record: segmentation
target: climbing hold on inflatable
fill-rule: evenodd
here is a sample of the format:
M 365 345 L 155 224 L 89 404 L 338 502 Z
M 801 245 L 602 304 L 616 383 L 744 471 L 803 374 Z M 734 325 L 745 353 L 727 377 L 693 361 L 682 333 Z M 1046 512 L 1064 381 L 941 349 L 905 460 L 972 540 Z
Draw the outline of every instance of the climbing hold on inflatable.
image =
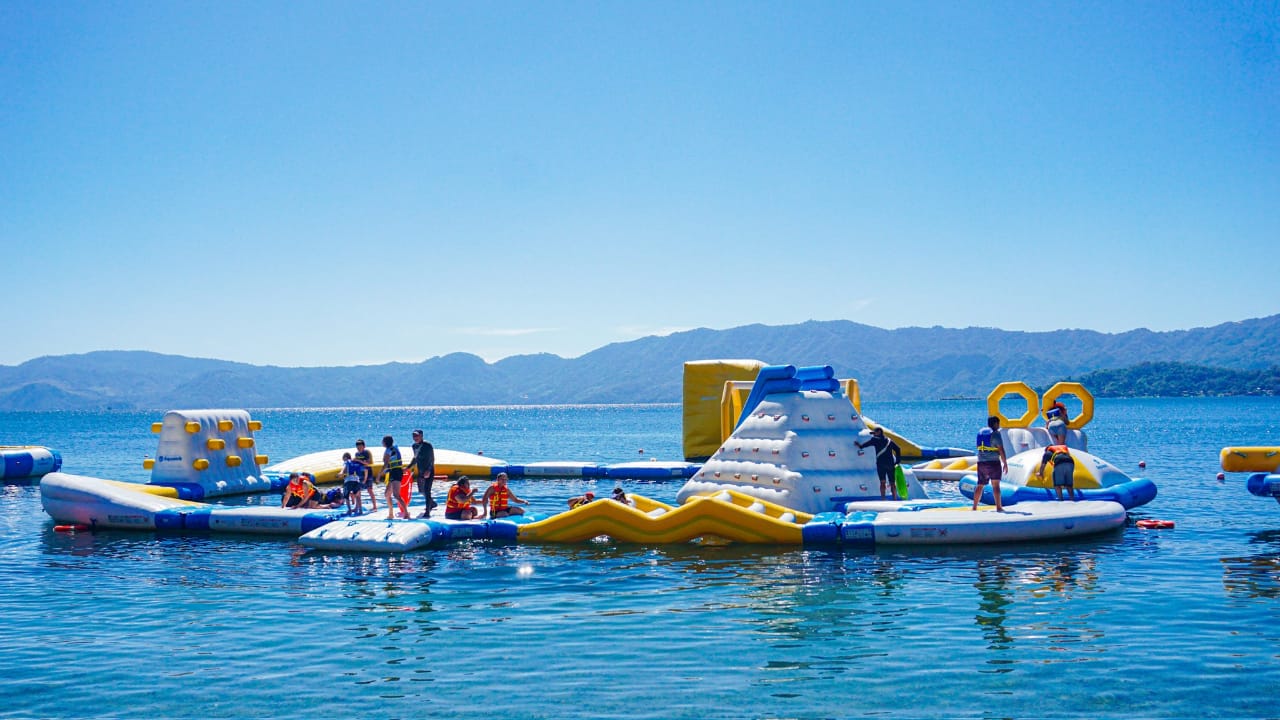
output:
M 1135 523 L 1137 527 L 1145 529 L 1171 529 L 1175 527 L 1175 521 L 1151 519 L 1142 519 L 1144 520 L 1139 520 Z
M 1029 427 L 1040 411 L 1040 400 L 1036 393 L 1024 382 L 1020 381 L 1000 382 L 987 397 L 987 405 L 988 415 L 1000 418 L 1002 428 L 1024 428 Z M 1016 395 L 1021 397 L 1025 400 L 1027 407 L 1024 414 L 1014 419 L 1008 418 L 1000 411 L 1000 403 L 1007 395 Z

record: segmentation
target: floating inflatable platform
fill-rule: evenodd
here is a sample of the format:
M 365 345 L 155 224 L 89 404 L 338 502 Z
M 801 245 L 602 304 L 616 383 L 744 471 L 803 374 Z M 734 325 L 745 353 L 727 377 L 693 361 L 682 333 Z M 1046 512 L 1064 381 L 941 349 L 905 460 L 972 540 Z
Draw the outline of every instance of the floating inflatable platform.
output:
M 491 478 L 504 471 L 510 478 L 523 478 L 527 479 L 602 478 L 621 480 L 650 480 L 683 479 L 693 476 L 702 465 L 683 461 L 667 462 L 654 460 L 606 464 L 572 461 L 547 461 L 522 464 L 512 464 L 482 455 L 435 448 L 435 476 L 466 475 L 473 478 Z M 292 472 L 306 472 L 311 474 L 318 485 L 339 484 L 343 467 L 342 454 L 353 451 L 352 447 L 312 453 L 278 463 L 263 469 L 262 475 L 270 480 L 275 491 L 281 490 Z M 376 448 L 374 454 L 378 460 L 373 466 L 375 477 L 381 472 L 380 453 Z
M 1144 478 L 1133 479 L 1108 462 L 1081 450 L 1069 449 L 1074 462 L 1073 479 L 1076 497 L 1081 500 L 1115 501 L 1128 510 L 1144 505 L 1155 499 L 1158 489 L 1153 482 Z M 1009 471 L 1001 480 L 1001 497 L 1003 506 L 1024 502 L 1056 501 L 1056 493 L 1052 484 L 1052 462 L 1046 466 L 1043 475 L 1037 473 L 1043 454 L 1043 449 L 1035 448 L 1006 459 Z M 959 492 L 972 499 L 977 484 L 976 473 L 960 479 Z M 994 496 L 991 486 L 986 485 L 980 502 L 994 503 Z
M 220 532 L 284 535 L 294 537 L 343 517 L 341 510 L 308 510 L 286 509 L 275 506 L 233 506 L 213 505 L 180 498 L 175 488 L 110 480 L 62 473 L 50 473 L 40 484 L 42 508 L 58 523 L 86 526 L 90 529 L 125 529 L 197 533 Z
M 310 473 L 316 484 L 325 485 L 342 483 L 343 453 L 354 453 L 354 447 L 314 452 L 274 464 L 263 469 L 262 475 L 271 480 L 275 491 L 282 490 L 292 472 Z M 461 474 L 473 477 L 491 477 L 506 467 L 506 462 L 481 455 L 443 449 L 435 449 L 435 474 L 440 475 Z M 376 461 L 373 466 L 374 478 L 382 471 L 382 447 L 370 448 Z M 411 457 L 406 448 L 402 448 L 407 463 Z
M 1222 470 L 1230 472 L 1249 472 L 1274 473 L 1280 470 L 1280 447 L 1270 446 L 1256 446 L 1254 447 L 1224 447 L 1220 453 L 1220 459 Z
M 62 458 L 58 452 L 42 446 L 0 446 L 0 481 L 9 482 L 25 481 L 39 478 L 49 473 L 59 470 L 62 464 Z
M 878 546 L 1016 542 L 1068 538 L 1113 530 L 1124 525 L 1128 514 L 1118 502 L 1088 501 L 1073 503 L 1027 502 L 999 513 L 988 507 L 974 513 L 966 502 L 938 501 L 850 504 L 852 511 L 808 515 L 728 490 L 694 498 L 676 507 L 633 494 L 634 507 L 603 499 L 537 521 L 524 517 L 474 521 L 350 519 L 333 522 L 306 533 L 298 541 L 305 546 L 325 550 L 369 552 L 407 552 L 470 538 L 523 543 L 580 543 L 604 536 L 618 542 L 650 545 L 695 542 L 777 544 L 868 549 Z

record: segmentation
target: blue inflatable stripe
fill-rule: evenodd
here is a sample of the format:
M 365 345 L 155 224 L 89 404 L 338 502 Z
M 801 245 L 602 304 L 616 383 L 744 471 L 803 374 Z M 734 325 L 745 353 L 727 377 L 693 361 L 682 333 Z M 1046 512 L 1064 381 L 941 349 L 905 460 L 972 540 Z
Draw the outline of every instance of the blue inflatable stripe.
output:
M 53 466 L 52 471 L 56 472 L 60 470 L 62 466 L 62 458 L 59 452 L 55 450 L 50 450 L 53 458 Z
M 156 512 L 153 517 L 155 524 L 157 530 L 182 530 L 186 527 L 184 518 L 185 512 L 178 509 L 168 509 Z
M 29 477 L 32 473 L 34 465 L 34 460 L 30 453 L 24 452 L 11 452 L 4 454 L 4 470 L 3 477 L 9 479 L 24 478 Z
M 1150 479 L 1138 478 L 1131 481 L 1108 487 L 1091 489 L 1077 489 L 1075 494 L 1078 499 L 1091 500 L 1107 500 L 1119 503 L 1127 510 L 1144 505 L 1154 500 L 1157 494 L 1157 487 Z M 1048 501 L 1057 499 L 1056 491 L 1051 488 L 1035 488 L 1005 483 L 1002 486 L 1002 504 L 1008 506 L 1024 501 Z M 976 487 L 976 475 L 970 474 L 963 477 L 958 484 L 960 492 L 967 497 L 972 498 Z M 994 504 L 994 497 L 991 486 L 987 485 L 983 489 L 980 501 L 985 504 Z
M 963 457 L 973 455 L 973 451 L 959 448 L 949 447 L 943 447 L 939 448 L 921 448 L 920 457 L 925 460 L 953 458 Z
M 176 483 L 150 483 L 155 486 L 170 487 L 175 489 L 178 493 L 179 498 L 185 500 L 203 500 L 205 496 L 205 489 L 197 483 L 193 483 L 175 482 Z
M 184 529 L 192 531 L 210 531 L 211 510 L 206 508 L 192 511 L 186 511 L 182 513 L 182 520 L 184 524 Z
M 1264 473 L 1256 473 L 1249 476 L 1246 482 L 1246 487 L 1251 494 L 1262 497 L 1273 497 L 1280 498 L 1280 474 Z
M 828 365 L 822 366 L 806 366 L 797 368 L 794 377 L 802 381 L 810 381 L 829 380 L 834 378 L 834 371 L 832 367 Z

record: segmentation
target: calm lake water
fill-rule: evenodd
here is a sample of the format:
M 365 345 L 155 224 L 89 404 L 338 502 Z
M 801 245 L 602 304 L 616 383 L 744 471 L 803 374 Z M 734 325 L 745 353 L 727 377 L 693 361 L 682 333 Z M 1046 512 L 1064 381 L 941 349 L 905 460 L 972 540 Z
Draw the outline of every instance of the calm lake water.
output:
M 1158 484 L 1159 498 L 1130 516 L 1176 520 L 1176 530 L 1150 531 L 1132 527 L 1079 542 L 860 552 L 748 546 L 633 546 L 602 542 L 572 546 L 465 544 L 392 556 L 309 552 L 289 539 L 222 536 L 182 537 L 127 532 L 55 534 L 34 486 L 0 485 L 0 658 L 0 717 L 798 717 L 1275 717 L 1280 711 L 1280 504 L 1248 494 L 1239 473 L 1217 482 L 1218 452 L 1223 445 L 1280 445 L 1280 399 L 1252 399 L 1100 400 L 1090 432 L 1090 451 Z M 390 433 L 407 445 L 410 428 L 423 427 L 437 447 L 487 454 L 507 461 L 681 459 L 680 410 L 677 406 L 256 410 L 258 447 L 275 461 Z M 0 413 L 0 444 L 41 444 L 61 450 L 67 472 L 143 482 L 142 457 L 155 453 L 154 413 Z M 983 401 L 865 404 L 866 414 L 924 445 L 969 445 L 986 412 Z M 537 512 L 559 510 L 567 497 L 600 486 L 587 481 L 512 481 Z M 631 483 L 632 490 L 670 501 L 680 485 Z M 936 495 L 955 495 L 954 485 L 926 483 Z

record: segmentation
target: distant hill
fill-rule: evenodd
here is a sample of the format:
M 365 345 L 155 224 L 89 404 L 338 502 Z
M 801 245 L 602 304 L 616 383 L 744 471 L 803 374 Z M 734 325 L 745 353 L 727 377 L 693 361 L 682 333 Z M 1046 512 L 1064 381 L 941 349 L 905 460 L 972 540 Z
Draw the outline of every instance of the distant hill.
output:
M 1070 379 L 1081 383 L 1097 397 L 1136 397 L 1280 395 L 1280 366 L 1272 366 L 1263 370 L 1238 370 L 1169 362 L 1142 363 L 1128 368 L 1099 370 Z
M 1035 333 L 983 328 L 908 328 L 889 330 L 847 321 L 815 321 L 785 326 L 750 325 L 726 330 L 702 329 L 608 345 L 573 360 L 547 354 L 518 356 L 491 363 L 461 352 L 418 362 L 349 367 L 285 368 L 131 351 L 105 351 L 34 359 L 16 366 L 0 366 L 0 410 L 159 409 L 182 407 L 294 407 L 649 402 L 677 402 L 681 399 L 682 366 L 688 359 L 753 358 L 772 363 L 831 364 L 840 377 L 857 377 L 868 400 L 902 400 L 984 396 L 1000 380 L 1023 380 L 1037 387 L 1098 371 L 1130 368 L 1145 363 L 1174 363 L 1256 373 L 1273 367 L 1280 342 L 1280 315 L 1165 333 L 1142 329 L 1112 334 L 1077 329 Z M 1169 383 L 1159 384 L 1160 394 L 1182 394 L 1174 373 Z M 1155 367 L 1144 374 L 1173 373 L 1173 367 Z

